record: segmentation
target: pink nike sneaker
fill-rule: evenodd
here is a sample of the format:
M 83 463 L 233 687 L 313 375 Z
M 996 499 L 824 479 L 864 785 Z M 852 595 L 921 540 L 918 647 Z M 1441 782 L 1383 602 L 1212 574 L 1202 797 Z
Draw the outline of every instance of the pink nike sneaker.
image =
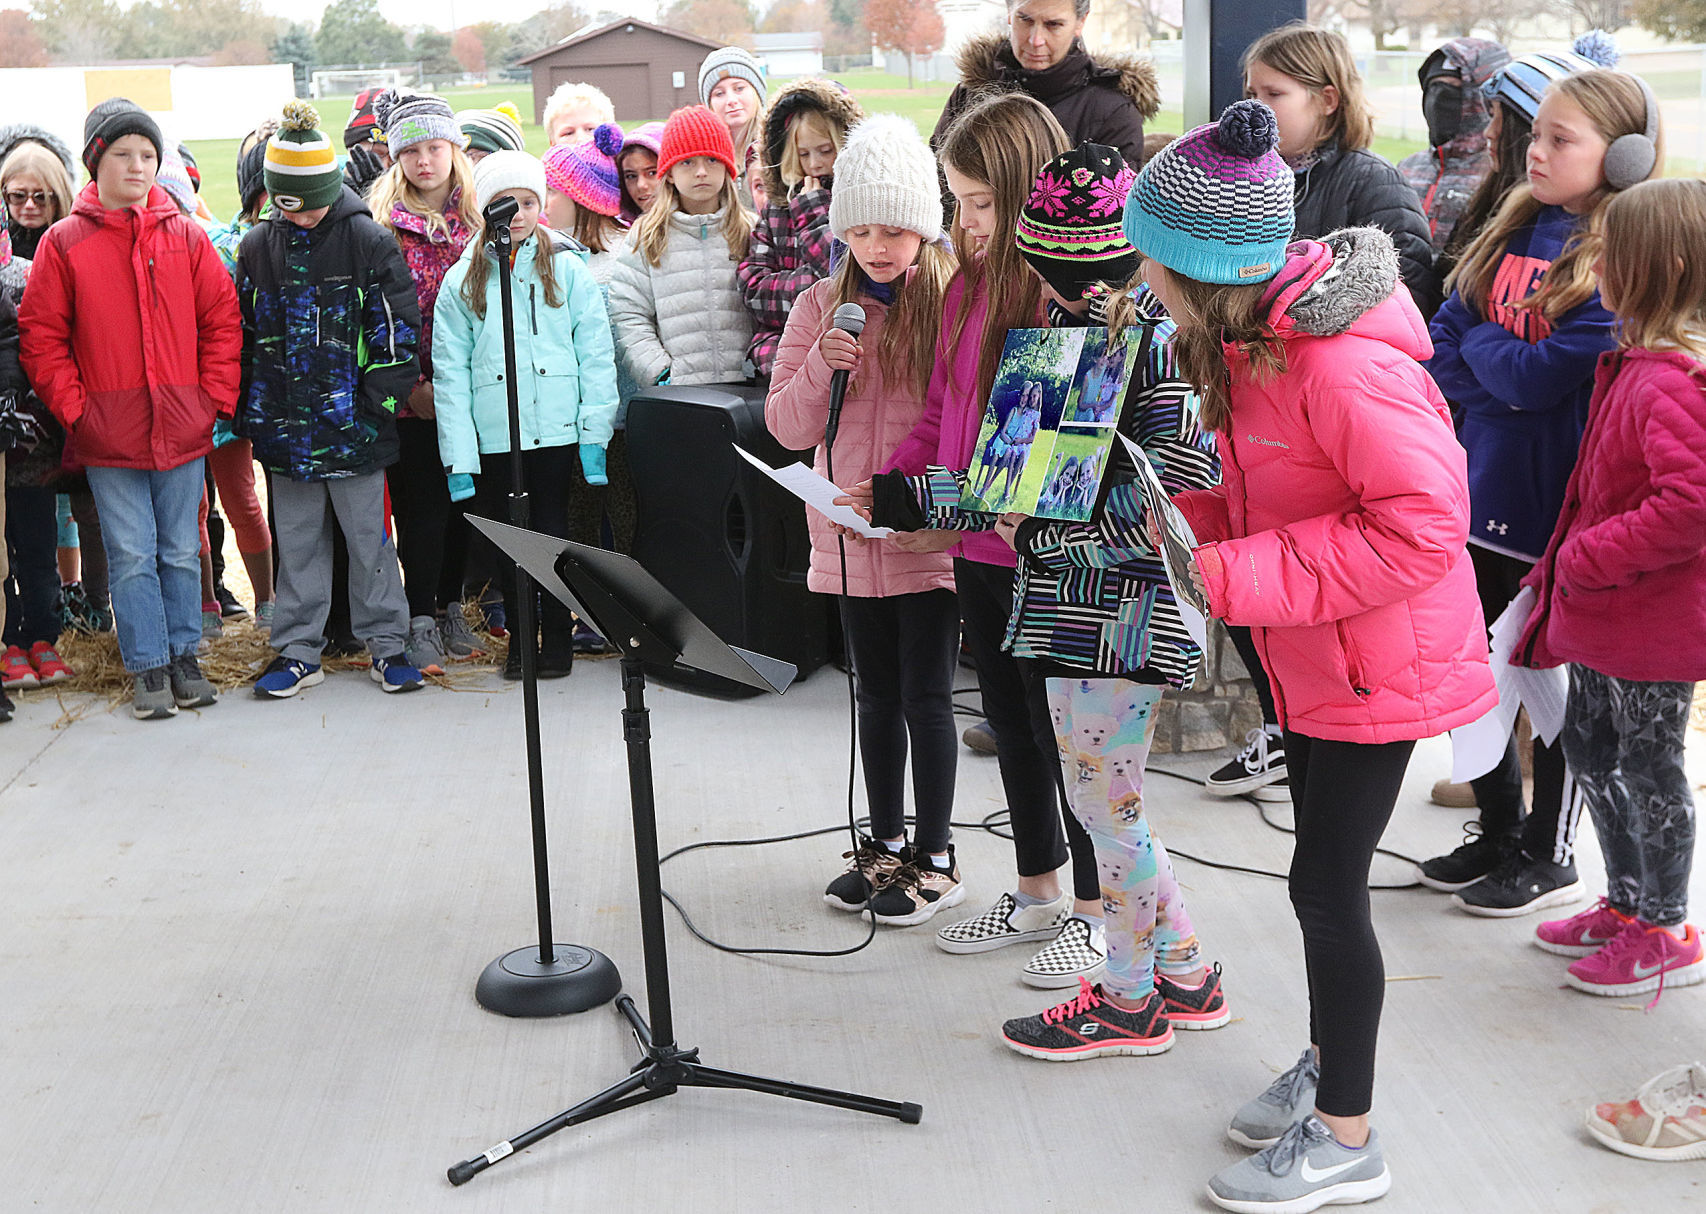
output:
M 1706 966 L 1697 929 L 1692 925 L 1684 925 L 1684 938 L 1680 939 L 1670 930 L 1632 918 L 1617 937 L 1594 954 L 1570 964 L 1566 977 L 1568 984 L 1587 993 L 1606 996 L 1624 996 L 1706 981 Z
M 1540 948 L 1557 956 L 1585 957 L 1597 952 L 1617 936 L 1632 919 L 1615 909 L 1602 897 L 1589 909 L 1565 919 L 1542 922 L 1536 929 L 1534 942 Z

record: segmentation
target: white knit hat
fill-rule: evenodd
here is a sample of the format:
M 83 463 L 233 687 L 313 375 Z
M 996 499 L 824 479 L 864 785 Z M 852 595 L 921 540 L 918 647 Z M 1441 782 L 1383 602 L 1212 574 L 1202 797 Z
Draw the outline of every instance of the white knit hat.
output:
M 830 230 L 837 239 L 844 239 L 848 228 L 870 224 L 898 227 L 919 233 L 929 242 L 938 239 L 942 232 L 943 202 L 935 157 L 910 120 L 893 114 L 874 114 L 853 126 L 835 163 L 829 217 Z
M 543 207 L 547 192 L 544 167 L 539 159 L 525 152 L 515 151 L 499 151 L 486 156 L 475 165 L 474 179 L 477 210 L 483 211 L 498 194 L 510 189 L 524 189 L 532 191 Z

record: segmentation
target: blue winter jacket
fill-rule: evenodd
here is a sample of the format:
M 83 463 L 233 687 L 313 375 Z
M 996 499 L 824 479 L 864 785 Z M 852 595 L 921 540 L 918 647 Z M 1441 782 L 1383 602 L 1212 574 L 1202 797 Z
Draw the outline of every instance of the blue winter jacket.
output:
M 1429 325 L 1435 353 L 1425 365 L 1455 410 L 1460 440 L 1467 451 L 1471 509 L 1470 541 L 1530 561 L 1538 561 L 1554 528 L 1582 437 L 1598 356 L 1615 345 L 1611 316 L 1597 294 L 1549 324 L 1538 312 L 1513 307 L 1534 292 L 1579 225 L 1579 218 L 1558 207 L 1546 207 L 1508 242 L 1487 303 L 1485 321 L 1454 291 Z
M 618 401 L 612 332 L 601 289 L 572 241 L 543 229 L 552 240 L 552 267 L 565 303 L 548 308 L 535 266 L 537 240 L 526 240 L 516 255 L 512 282 L 521 438 L 525 449 L 579 444 L 607 445 L 613 434 Z M 510 450 L 499 280 L 494 261 L 489 267 L 484 318 L 476 317 L 462 298 L 462 285 L 473 257 L 493 258 L 480 242 L 473 242 L 446 276 L 435 306 L 433 337 L 433 381 L 440 453 L 447 473 L 479 474 L 481 454 L 506 453 Z

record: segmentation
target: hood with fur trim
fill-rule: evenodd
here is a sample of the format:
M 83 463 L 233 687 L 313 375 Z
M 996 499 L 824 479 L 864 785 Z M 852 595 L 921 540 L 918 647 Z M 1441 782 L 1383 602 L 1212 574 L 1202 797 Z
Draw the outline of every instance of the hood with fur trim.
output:
M 766 108 L 763 122 L 764 180 L 767 197 L 775 202 L 786 202 L 788 195 L 781 173 L 782 158 L 788 135 L 788 122 L 804 110 L 817 110 L 841 125 L 844 133 L 865 116 L 863 109 L 848 91 L 837 82 L 823 78 L 805 77 L 791 82 L 773 94 Z
M 1318 240 L 1297 241 L 1287 248 L 1285 264 L 1263 293 L 1271 327 L 1282 340 L 1295 336 L 1324 338 L 1349 333 L 1378 340 L 1420 362 L 1433 354 L 1427 328 L 1407 291 L 1400 291 L 1400 260 L 1392 238 L 1380 228 L 1344 228 Z
M 74 189 L 77 177 L 77 162 L 70 148 L 61 138 L 38 126 L 27 123 L 8 123 L 0 126 L 0 164 L 22 142 L 36 142 L 50 150 L 61 160 L 72 180 Z
M 1053 110 L 1056 101 L 1071 90 L 1090 83 L 1113 88 L 1130 100 L 1145 120 L 1154 117 L 1160 106 L 1158 75 L 1151 59 L 1124 53 L 1104 53 L 1092 59 L 1082 41 L 1077 39 L 1059 64 L 1041 71 L 1030 71 L 1019 66 L 1006 34 L 994 32 L 969 39 L 955 57 L 963 86 L 974 91 L 1022 87 Z

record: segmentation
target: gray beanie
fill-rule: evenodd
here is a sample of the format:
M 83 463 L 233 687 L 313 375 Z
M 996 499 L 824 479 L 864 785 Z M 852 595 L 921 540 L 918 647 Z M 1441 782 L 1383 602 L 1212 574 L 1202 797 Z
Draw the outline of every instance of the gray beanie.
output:
M 875 114 L 853 125 L 836 160 L 829 215 L 830 233 L 843 241 L 848 228 L 871 224 L 904 228 L 919 233 L 928 242 L 941 237 L 943 212 L 936 159 L 911 120 L 892 114 Z
M 700 100 L 708 106 L 711 90 L 722 80 L 733 77 L 746 80 L 758 93 L 760 104 L 766 100 L 767 90 L 761 65 L 750 53 L 739 47 L 729 46 L 710 52 L 702 62 L 698 79 Z
M 158 161 L 164 157 L 163 137 L 155 120 L 135 103 L 125 98 L 116 97 L 102 101 L 90 110 L 85 122 L 85 144 L 82 154 L 83 162 L 91 177 L 95 176 L 100 157 L 115 140 L 131 134 L 138 134 L 149 140 L 155 148 Z

